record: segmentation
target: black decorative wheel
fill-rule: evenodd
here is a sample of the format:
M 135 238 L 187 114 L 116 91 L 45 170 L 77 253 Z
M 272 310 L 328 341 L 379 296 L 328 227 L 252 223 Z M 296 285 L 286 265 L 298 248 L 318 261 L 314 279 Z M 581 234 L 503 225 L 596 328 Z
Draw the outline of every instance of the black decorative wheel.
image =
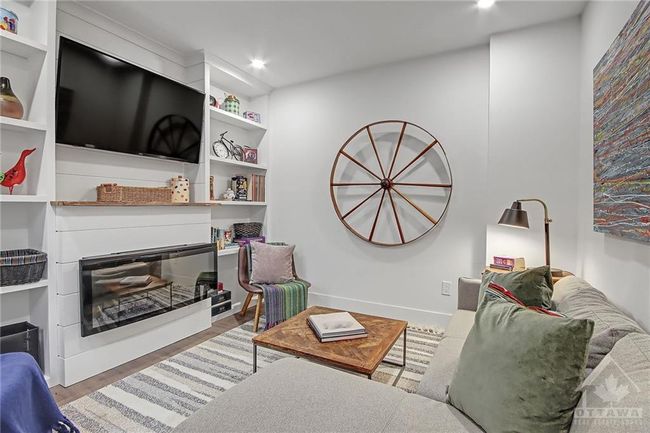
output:
M 398 120 L 388 120 L 369 124 L 356 131 L 343 145 L 337 154 L 332 167 L 330 179 L 330 195 L 337 215 L 343 224 L 354 234 L 364 240 L 377 245 L 394 246 L 410 243 L 420 238 L 437 226 L 446 213 L 452 193 L 452 174 L 446 154 L 440 142 L 426 130 L 410 122 Z

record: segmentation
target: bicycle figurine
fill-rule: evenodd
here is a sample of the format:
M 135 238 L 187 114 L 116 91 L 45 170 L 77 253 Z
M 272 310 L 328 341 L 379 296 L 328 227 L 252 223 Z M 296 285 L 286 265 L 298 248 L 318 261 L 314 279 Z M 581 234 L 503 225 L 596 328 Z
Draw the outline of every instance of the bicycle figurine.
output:
M 212 148 L 214 153 L 217 157 L 226 159 L 230 158 L 239 161 L 243 161 L 244 154 L 244 150 L 241 146 L 237 145 L 231 140 L 225 137 L 228 131 L 223 132 L 225 133 L 220 134 L 220 138 L 212 143 Z

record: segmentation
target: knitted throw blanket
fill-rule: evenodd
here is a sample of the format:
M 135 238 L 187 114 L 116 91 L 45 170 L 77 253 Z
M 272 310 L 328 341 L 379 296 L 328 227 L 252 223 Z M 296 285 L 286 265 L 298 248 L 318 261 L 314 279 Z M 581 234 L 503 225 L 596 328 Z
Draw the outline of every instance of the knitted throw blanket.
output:
M 265 330 L 270 328 L 290 318 L 307 308 L 308 289 L 310 284 L 303 280 L 297 279 L 291 282 L 279 284 L 258 284 L 257 286 L 263 289 L 263 293 L 266 323 Z

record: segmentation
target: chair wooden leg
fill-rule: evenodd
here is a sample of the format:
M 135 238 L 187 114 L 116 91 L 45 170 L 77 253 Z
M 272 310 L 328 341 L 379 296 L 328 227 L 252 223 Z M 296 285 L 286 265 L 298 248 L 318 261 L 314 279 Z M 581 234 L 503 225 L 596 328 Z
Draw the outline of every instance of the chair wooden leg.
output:
M 240 312 L 240 317 L 242 317 L 243 318 L 246 314 L 248 308 L 253 297 L 253 293 L 248 292 L 245 300 L 244 301 L 243 305 Z
M 263 301 L 263 295 L 258 293 L 257 298 L 257 302 L 254 321 L 254 332 L 258 332 L 259 321 L 261 313 Z

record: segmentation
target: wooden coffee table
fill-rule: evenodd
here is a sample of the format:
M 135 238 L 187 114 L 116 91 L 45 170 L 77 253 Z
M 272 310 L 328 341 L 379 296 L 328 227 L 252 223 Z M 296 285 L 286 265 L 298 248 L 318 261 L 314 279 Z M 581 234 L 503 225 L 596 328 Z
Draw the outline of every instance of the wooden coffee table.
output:
M 257 372 L 257 346 L 264 347 L 356 373 L 365 375 L 370 379 L 375 371 L 382 362 L 404 367 L 406 363 L 406 344 L 407 322 L 403 321 L 351 312 L 350 314 L 365 327 L 368 332 L 367 338 L 321 343 L 317 338 L 307 323 L 307 319 L 310 315 L 339 312 L 340 310 L 317 306 L 312 306 L 288 320 L 258 335 L 253 338 L 253 373 Z M 404 338 L 403 359 L 401 364 L 390 361 L 384 359 L 401 334 Z

